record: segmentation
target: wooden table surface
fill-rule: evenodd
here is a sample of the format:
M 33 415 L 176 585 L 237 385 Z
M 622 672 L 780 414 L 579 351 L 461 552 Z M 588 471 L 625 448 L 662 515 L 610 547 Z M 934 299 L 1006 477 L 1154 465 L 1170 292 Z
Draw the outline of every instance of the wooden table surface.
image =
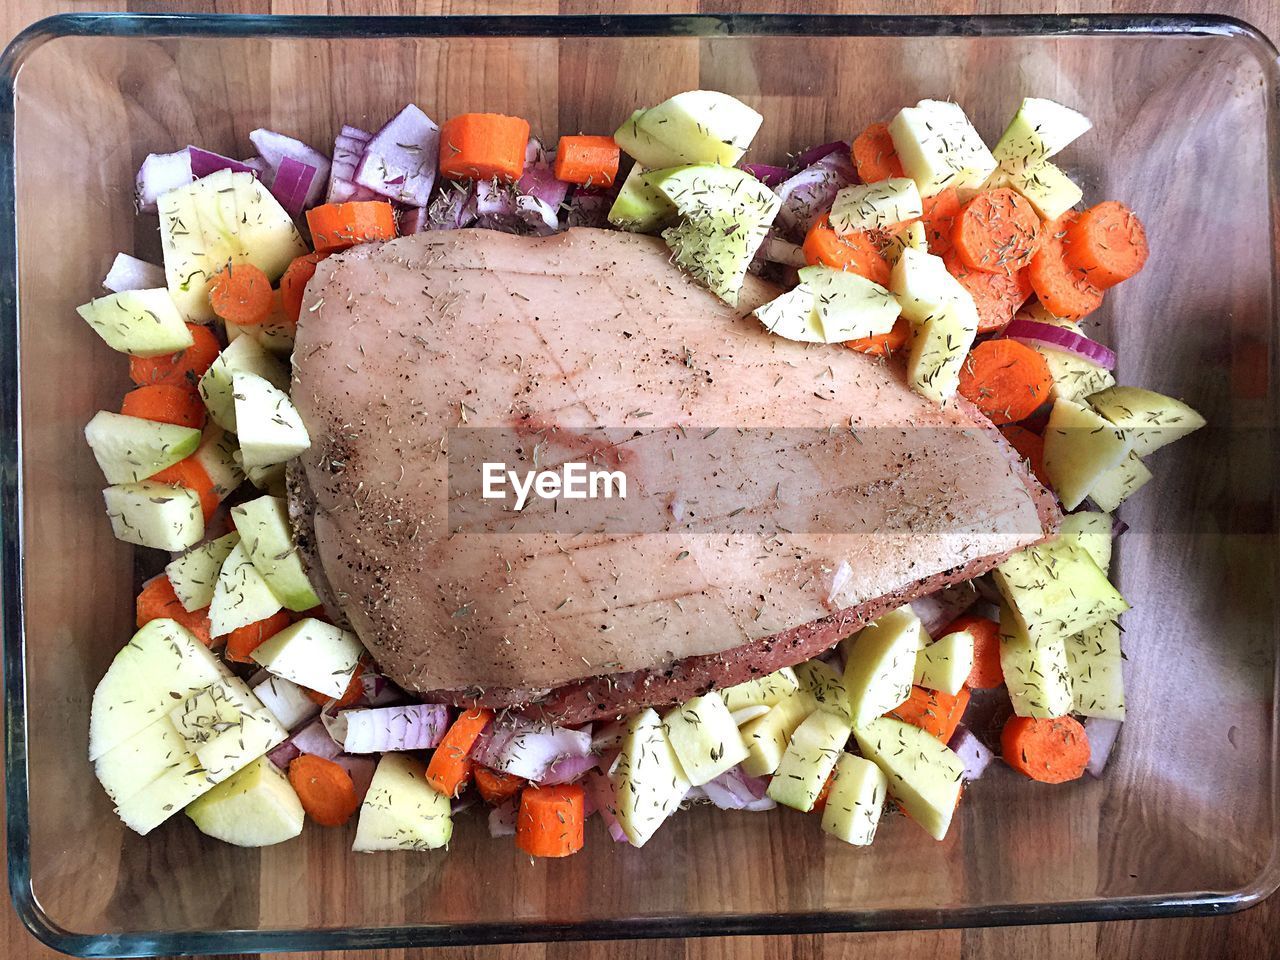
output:
M 983 957 L 1092 958 L 1258 958 L 1278 955 L 1275 938 L 1280 929 L 1279 897 L 1245 913 L 1219 918 L 876 934 L 621 942 L 350 953 L 364 960 L 499 958 L 506 960 L 578 960 L 589 957 L 656 960 L 688 958 L 733 958 L 737 960 L 827 960 L 857 957 L 889 958 L 926 956 L 940 960 Z M 749 11 L 862 13 L 1207 12 L 1229 14 L 1251 22 L 1273 38 L 1280 38 L 1280 3 L 1275 0 L 1209 0 L 1204 4 L 1177 0 L 1118 0 L 1080 3 L 1007 0 L 883 0 L 877 3 L 854 0 L 704 0 L 700 3 L 675 0 L 561 0 L 562 12 L 712 12 Z M 521 0 L 459 0 L 192 0 L 173 2 L 70 2 L 55 0 L 0 0 L 0 32 L 5 42 L 28 23 L 57 12 L 80 10 L 113 10 L 248 13 L 440 14 L 521 12 Z M 8 960 L 29 960 L 57 956 L 26 933 L 10 907 L 0 917 L 0 955 Z

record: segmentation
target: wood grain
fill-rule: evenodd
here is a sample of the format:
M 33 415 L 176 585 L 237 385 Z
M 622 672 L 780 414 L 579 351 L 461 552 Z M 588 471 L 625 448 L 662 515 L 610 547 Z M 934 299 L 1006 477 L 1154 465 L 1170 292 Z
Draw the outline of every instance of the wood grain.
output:
M 379 951 L 350 954 L 368 960 L 499 958 L 503 960 L 573 960 L 601 956 L 655 960 L 690 958 L 749 960 L 825 960 L 860 957 L 885 958 L 931 956 L 947 960 L 999 956 L 1094 958 L 1144 957 L 1213 958 L 1271 956 L 1280 926 L 1280 899 L 1243 914 L 1225 918 L 882 934 L 813 936 L 484 947 L 431 951 Z M 609 3 L 604 0 L 516 0 L 494 3 L 433 0 L 211 0 L 185 3 L 93 3 L 92 9 L 172 10 L 247 13 L 405 13 L 548 12 L 757 11 L 767 6 L 750 0 L 706 0 L 702 3 Z M 1080 12 L 1078 4 L 906 0 L 902 2 L 863 3 L 846 0 L 819 2 L 793 0 L 768 7 L 790 12 L 931 13 Z M 86 8 L 83 4 L 42 0 L 10 0 L 0 5 L 0 32 L 7 38 L 32 21 L 55 12 Z M 4 914 L 0 953 L 11 960 L 56 956 L 30 938 L 10 909 Z M 1280 9 L 1270 0 L 1249 0 L 1241 3 L 1213 3 L 1212 10 L 1248 19 L 1273 37 L 1280 36 Z M 559 78 L 560 102 L 585 105 L 574 124 L 563 110 L 558 118 L 563 125 L 591 127 L 589 78 L 564 71 Z M 506 63 L 481 59 L 439 65 L 443 78 L 457 71 L 484 71 L 495 89 L 513 87 Z M 1158 4 L 1120 1 L 1082 5 L 1086 11 L 1144 12 L 1149 10 L 1203 12 L 1203 4 L 1170 0 Z M 816 97 L 795 102 L 789 120 L 798 131 L 825 125 L 826 98 Z M 320 881 L 307 868 L 306 849 L 299 854 L 280 853 L 279 870 L 299 884 Z M 291 892 L 282 884 L 277 889 L 245 892 L 285 908 Z M 510 104 L 510 109 L 537 117 L 554 106 L 534 101 Z M 616 96 L 626 97 L 630 65 L 618 70 Z M 1026 831 L 1028 844 L 1038 841 L 1033 827 L 1011 820 L 1006 827 Z M 548 890 L 548 896 L 590 896 L 588 889 Z M 703 62 L 698 81 L 711 84 L 717 67 Z M 819 70 L 797 47 L 797 69 Z M 377 69 L 366 76 L 371 101 L 376 101 Z M 163 862 L 135 864 L 142 871 L 163 871 Z M 224 91 L 229 98 L 252 97 L 252 90 Z M 271 70 L 292 70 L 298 66 L 275 60 Z M 97 895 L 92 878 L 86 878 L 85 895 Z M 324 104 L 297 104 L 300 115 Z M 778 143 L 787 142 L 787 129 L 774 130 Z M 1071 851 L 1059 848 L 1050 852 L 1065 859 Z M 1073 869 L 1095 869 L 1091 863 L 1074 863 Z M 1151 850 L 1145 855 L 1159 859 L 1167 851 Z M 327 96 L 325 86 L 317 85 L 315 97 Z M 377 896 L 379 891 L 359 891 L 363 897 Z M 301 912 L 297 922 L 316 921 Z M 210 128 L 211 143 L 222 133 Z M 216 111 L 210 111 L 208 122 L 216 123 Z M 1177 143 L 1169 143 L 1170 154 L 1176 155 Z M 293 954 L 288 957 L 319 957 L 315 954 Z M 760 90 L 768 96 L 767 78 Z M 338 877 L 323 881 L 340 885 Z M 601 884 L 610 878 L 592 877 Z

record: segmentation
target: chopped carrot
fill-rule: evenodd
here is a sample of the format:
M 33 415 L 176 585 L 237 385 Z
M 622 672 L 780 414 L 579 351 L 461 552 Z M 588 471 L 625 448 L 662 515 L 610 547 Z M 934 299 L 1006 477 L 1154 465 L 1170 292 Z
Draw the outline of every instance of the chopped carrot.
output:
M 522 791 L 517 821 L 517 846 L 531 856 L 546 857 L 563 857 L 575 853 L 582 848 L 584 840 L 584 824 L 585 794 L 582 786 L 573 784 L 551 786 L 529 786 Z
M 319 263 L 328 257 L 327 253 L 312 252 L 294 259 L 286 269 L 280 280 L 281 307 L 284 318 L 296 324 L 299 318 L 306 286 L 314 274 Z
M 883 123 L 873 123 L 861 132 L 853 141 L 851 153 L 860 179 L 865 183 L 872 183 L 892 178 L 899 178 L 905 175 L 887 124 Z
M 1032 294 L 1028 268 L 1009 273 L 974 270 L 966 265 L 953 248 L 942 255 L 947 270 L 972 296 L 979 315 L 978 333 L 992 333 L 1004 328 L 1013 318 L 1015 313 Z
M 921 223 L 924 225 L 929 252 L 940 257 L 952 248 L 952 233 L 956 216 L 961 212 L 961 204 L 957 190 L 953 187 L 948 187 L 937 194 L 922 199 L 922 212 Z
M 1038 249 L 1031 259 L 1028 275 L 1033 289 L 1041 304 L 1055 316 L 1078 320 L 1091 313 L 1102 304 L 1103 292 L 1070 263 L 1067 257 L 1067 240 L 1070 229 L 1081 215 L 1075 211 L 1067 211 L 1055 221 L 1044 224 L 1041 231 L 1041 241 Z
M 952 229 L 952 242 L 961 259 L 972 269 L 996 272 L 1014 272 L 1028 265 L 1037 247 L 1041 222 L 1034 208 L 1022 195 L 1009 188 L 999 188 L 977 194 L 966 203 L 956 217 Z
M 311 754 L 303 754 L 290 761 L 288 777 L 306 814 L 319 825 L 335 827 L 345 825 L 360 806 L 360 800 L 351 777 L 343 767 L 333 761 Z
M 193 345 L 175 353 L 151 358 L 130 356 L 130 377 L 135 384 L 144 385 L 161 383 L 194 388 L 200 379 L 219 354 L 221 347 L 216 337 L 209 328 L 198 324 L 186 323 L 187 328 L 193 338 Z
M 965 684 L 971 689 L 995 689 L 1005 682 L 1000 660 L 999 624 L 991 619 L 965 613 L 942 629 L 942 635 L 966 630 L 974 637 L 974 664 Z
M 1035 780 L 1047 783 L 1060 783 L 1078 779 L 1084 773 L 1090 757 L 1090 747 L 1086 732 L 1077 720 L 1069 716 L 1047 719 L 1013 716 L 1008 719 L 1002 731 L 1001 742 L 1003 760 L 1014 769 Z
M 219 491 L 206 470 L 193 455 L 156 473 L 149 479 L 157 482 L 181 486 L 193 491 L 199 496 L 205 521 L 210 520 L 227 491 Z
M 233 662 L 249 664 L 254 662 L 250 654 L 270 638 L 290 625 L 292 621 L 287 611 L 281 610 L 262 620 L 237 628 L 226 635 L 226 645 L 224 653 L 226 659 Z
M 1023 426 L 1012 424 L 999 426 L 1001 432 L 1010 444 L 1028 464 L 1032 472 L 1043 486 L 1049 487 L 1049 482 L 1044 467 L 1044 441 L 1042 436 Z
M 203 403 L 196 392 L 188 386 L 181 386 L 165 383 L 158 383 L 138 387 L 126 393 L 121 406 L 121 414 L 154 421 L 198 429 L 203 427 L 207 414 Z
M 209 292 L 210 303 L 215 313 L 224 320 L 242 326 L 255 326 L 266 320 L 270 312 L 273 291 L 270 279 L 261 269 L 247 261 L 235 264 L 230 264 L 216 275 Z
M 844 342 L 845 346 L 856 351 L 878 356 L 887 357 L 905 347 L 910 337 L 911 329 L 909 321 L 904 317 L 899 317 L 890 332 L 886 333 Z
M 1067 227 L 1065 253 L 1068 263 L 1079 271 L 1097 288 L 1105 290 L 1137 274 L 1147 262 L 1149 249 L 1144 227 L 1133 211 L 1119 201 L 1105 201 L 1083 212 Z
M 484 113 L 468 113 L 451 118 L 440 128 L 439 171 L 442 177 L 457 180 L 462 179 L 485 180 L 496 178 L 509 182 L 519 179 L 523 172 L 530 129 L 527 120 L 498 114 Z
M 959 724 L 970 699 L 969 688 L 962 688 L 958 694 L 953 696 L 943 691 L 930 690 L 913 685 L 909 699 L 886 715 L 923 729 L 944 744 L 948 742 Z
M 484 766 L 476 765 L 473 772 L 476 786 L 482 798 L 491 806 L 498 806 L 518 794 L 527 785 L 527 780 L 516 775 L 494 770 Z
M 354 705 L 364 695 L 364 688 L 362 678 L 364 667 L 362 663 L 353 674 L 341 697 L 333 701 L 334 708 L 343 709 Z M 326 694 L 306 687 L 301 687 L 304 694 L 313 702 L 323 707 L 329 704 L 333 698 Z
M 823 812 L 827 804 L 829 793 L 835 779 L 834 770 L 827 778 L 815 800 L 813 807 L 811 808 L 812 812 Z
M 824 265 L 832 268 L 857 273 L 884 287 L 889 283 L 890 266 L 881 254 L 879 247 L 869 232 L 860 230 L 845 234 L 838 234 L 830 224 L 829 216 L 825 214 L 811 226 L 804 240 L 803 251 L 807 263 L 811 265 Z
M 394 210 L 388 201 L 353 201 L 320 205 L 307 211 L 306 218 L 317 253 L 329 253 L 343 250 L 359 244 L 390 240 L 397 236 L 397 228 Z
M 474 764 L 469 755 L 477 739 L 493 719 L 493 712 L 479 707 L 462 712 L 450 727 L 433 753 L 426 770 L 426 778 L 437 790 L 451 797 L 457 797 L 471 778 Z
M 620 148 L 611 136 L 561 136 L 555 156 L 554 171 L 556 179 L 589 187 L 610 187 L 617 176 L 620 159 Z
M 1031 414 L 1048 399 L 1053 379 L 1045 358 L 1033 348 L 1016 340 L 1004 339 L 989 339 L 972 348 L 961 367 L 958 387 L 960 394 L 972 402 L 996 425 L 1019 421 Z
M 144 585 L 136 600 L 136 626 L 140 628 L 152 620 L 165 618 L 174 620 L 194 634 L 207 648 L 213 645 L 208 607 L 189 612 L 185 610 L 168 577 L 162 574 L 153 578 Z

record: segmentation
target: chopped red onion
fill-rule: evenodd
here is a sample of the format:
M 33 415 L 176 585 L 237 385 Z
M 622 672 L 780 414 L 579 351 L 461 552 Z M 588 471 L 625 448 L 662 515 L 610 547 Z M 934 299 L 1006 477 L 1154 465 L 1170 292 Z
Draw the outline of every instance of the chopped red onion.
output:
M 345 710 L 326 722 L 332 737 L 342 745 L 345 752 L 360 754 L 429 749 L 438 745 L 448 726 L 448 708 L 441 704 L 410 704 L 391 707 Z
M 948 745 L 959 757 L 964 765 L 964 779 L 969 782 L 979 779 L 993 760 L 995 754 L 975 736 L 967 727 L 958 726 Z
M 766 237 L 757 253 L 757 257 L 769 262 L 780 263 L 795 267 L 804 267 L 808 264 L 801 247 L 770 233 Z
M 1130 525 L 1116 516 L 1113 520 L 1112 538 L 1117 539 L 1130 529 Z
M 193 177 L 190 152 L 186 148 L 167 154 L 150 154 L 144 160 L 135 178 L 135 196 L 140 211 L 153 213 L 157 212 L 156 201 L 160 195 L 192 181 Z
M 410 103 L 370 139 L 353 177 L 354 182 L 390 199 L 412 206 L 427 206 L 436 177 L 439 145 L 439 128 L 423 111 Z
M 709 798 L 702 786 L 695 785 L 689 788 L 681 802 L 682 805 L 688 805 L 699 802 L 707 802 Z
M 773 165 L 757 163 L 742 164 L 742 169 L 771 188 L 776 187 L 790 177 L 791 171 L 787 168 Z
M 910 605 L 921 621 L 927 633 L 932 637 L 937 638 L 939 632 L 969 608 L 977 598 L 976 589 L 968 581 L 945 588 L 933 594 L 911 601 Z
M 555 761 L 539 783 L 546 786 L 571 783 L 580 779 L 589 771 L 596 768 L 600 762 L 600 757 L 590 753 L 584 756 L 571 756 L 563 757 Z
M 262 157 L 256 155 L 239 161 L 242 165 L 252 170 L 259 179 L 267 179 L 270 171 L 270 167 Z
M 308 754 L 334 760 L 342 751 L 341 746 L 335 742 L 320 719 L 315 719 L 298 730 L 268 754 L 269 760 L 282 769 L 286 769 L 291 761 L 299 755 Z
M 612 838 L 617 842 L 628 842 L 628 839 L 617 818 L 616 811 L 616 792 L 614 784 L 610 777 L 597 770 L 588 774 L 584 784 L 585 791 L 592 796 L 594 803 Z
M 529 161 L 527 149 L 525 170 L 517 183 L 517 189 L 520 194 L 535 197 L 542 201 L 555 212 L 567 197 L 570 184 L 555 177 L 553 167 L 544 160 L 536 158 L 541 154 L 541 147 L 535 139 L 529 142 L 535 159 Z
M 364 699 L 367 705 L 375 707 L 386 706 L 402 702 L 405 698 L 403 691 L 386 677 L 371 668 L 366 668 L 361 675 L 361 681 Z
M 118 253 L 102 283 L 106 289 L 116 293 L 134 290 L 158 288 L 167 285 L 163 268 L 123 253 Z
M 515 835 L 519 805 L 519 798 L 515 797 L 490 810 L 488 817 L 488 826 L 490 836 L 495 838 Z
M 250 132 L 249 138 L 276 177 L 286 157 L 311 167 L 316 171 L 303 202 L 304 209 L 317 203 L 329 180 L 331 166 L 329 158 L 299 140 L 277 132 L 260 128 Z
M 269 761 L 282 771 L 287 771 L 291 762 L 302 753 L 291 740 L 286 740 L 271 750 L 267 755 Z
M 326 203 L 338 203 L 364 201 L 382 199 L 380 196 L 346 179 L 336 178 L 331 178 L 326 198 Z
M 189 155 L 192 174 L 195 179 L 199 179 L 224 169 L 228 169 L 234 172 L 246 172 L 258 175 L 255 169 L 241 162 L 225 156 L 193 146 L 188 146 L 187 150 Z
M 335 138 L 333 156 L 325 202 L 333 203 L 352 201 L 362 201 L 378 198 L 378 194 L 354 183 L 355 173 L 371 135 L 357 129 L 344 126 L 342 134 Z M 363 135 L 363 139 L 353 135 L 349 131 Z
M 292 730 L 312 719 L 320 712 L 320 707 L 303 690 L 299 685 L 285 678 L 268 675 L 263 681 L 252 685 L 253 692 L 268 710 L 285 729 Z
M 559 231 L 559 219 L 556 209 L 537 197 L 530 195 L 520 195 L 515 198 L 516 214 L 529 228 L 531 233 L 536 236 L 548 236 Z
M 271 183 L 270 190 L 286 211 L 295 217 L 301 214 L 309 198 L 314 194 L 318 197 L 318 191 L 312 189 L 319 178 L 319 170 L 315 167 L 287 156 L 282 159 Z
M 834 141 L 806 149 L 795 157 L 795 167 L 800 168 L 809 166 L 833 154 L 839 153 L 846 157 L 851 159 L 851 145 L 845 141 Z
M 500 183 L 495 180 L 482 180 L 474 182 L 474 208 L 480 226 L 490 229 L 495 229 L 513 232 L 524 224 L 517 215 L 516 199 L 517 195 L 511 185 Z
M 339 135 L 345 137 L 365 143 L 369 142 L 374 135 L 370 132 L 351 125 L 343 124 Z
M 334 762 L 343 768 L 352 779 L 358 799 L 363 802 L 374 774 L 376 765 L 375 761 L 369 757 L 346 754 L 340 754 L 332 758 Z
M 575 730 L 543 725 L 536 725 L 524 720 L 510 718 L 493 724 L 477 743 L 472 755 L 476 761 L 492 769 L 523 777 L 532 781 L 541 781 L 561 758 L 592 756 L 590 730 Z
M 1101 777 L 1114 747 L 1122 726 L 1122 721 L 1108 718 L 1093 717 L 1086 719 L 1084 726 L 1090 749 L 1090 758 L 1086 768 L 1089 774 L 1097 779 Z
M 1110 348 L 1068 328 L 1016 317 L 1005 329 L 1004 334 L 1006 338 L 1023 341 L 1073 353 L 1108 370 L 1115 368 L 1117 356 Z
M 398 212 L 398 236 L 407 236 L 429 230 L 429 210 L 425 207 L 403 207 Z
M 802 237 L 820 216 L 829 209 L 839 190 L 857 181 L 856 171 L 848 154 L 844 152 L 833 152 L 806 167 L 775 188 L 775 192 L 783 201 L 775 221 L 778 227 L 796 237 Z
M 443 182 L 440 191 L 427 208 L 427 229 L 436 230 L 446 230 L 459 229 L 469 226 L 475 221 L 477 214 L 476 187 L 473 182 Z
M 702 786 L 708 799 L 716 806 L 722 809 L 737 810 L 746 810 L 756 812 L 773 809 L 777 804 L 767 794 L 767 780 L 746 774 L 740 767 L 734 767 Z
M 568 207 L 564 220 L 565 228 L 584 227 L 603 228 L 608 225 L 607 216 L 613 201 L 611 194 L 599 191 L 579 189 L 574 191 L 568 202 Z

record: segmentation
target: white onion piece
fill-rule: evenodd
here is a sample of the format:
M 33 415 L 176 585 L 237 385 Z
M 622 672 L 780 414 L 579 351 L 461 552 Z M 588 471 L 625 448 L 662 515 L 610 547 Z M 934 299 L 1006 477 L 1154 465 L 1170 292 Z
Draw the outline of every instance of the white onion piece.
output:
M 299 163 L 313 167 L 316 171 L 303 202 L 303 209 L 318 203 L 330 176 L 331 164 L 329 158 L 310 146 L 292 137 L 273 131 L 260 128 L 250 132 L 249 138 L 275 176 L 279 173 L 284 159 L 288 157 Z
M 116 293 L 144 289 L 152 289 L 165 286 L 166 280 L 163 268 L 123 253 L 118 253 L 102 282 L 106 289 Z
M 320 719 L 315 719 L 301 728 L 269 753 L 268 757 L 274 765 L 286 770 L 291 760 L 302 754 L 309 754 L 328 759 L 335 759 L 342 751 L 341 746 L 335 742 Z
M 315 717 L 320 711 L 320 707 L 295 683 L 285 678 L 268 675 L 265 679 L 252 686 L 253 692 L 268 710 L 285 729 L 292 730 Z
M 591 734 L 589 730 L 573 730 L 551 726 L 537 725 L 519 719 L 507 719 L 491 726 L 478 743 L 472 755 L 478 762 L 493 769 L 523 777 L 532 781 L 541 781 L 558 759 L 566 757 L 591 756 Z
M 948 745 L 959 757 L 964 765 L 964 779 L 969 782 L 979 779 L 994 759 L 994 754 L 967 727 L 960 726 L 953 735 Z
M 355 183 L 388 198 L 410 206 L 426 206 L 436 179 L 440 136 L 439 127 L 416 105 L 408 104 L 373 136 L 366 146 L 353 178 Z
M 593 754 L 582 756 L 563 757 L 555 761 L 539 783 L 547 786 L 577 782 L 589 771 L 596 768 L 601 759 Z
M 270 190 L 286 211 L 296 218 L 301 213 L 312 196 L 318 199 L 319 191 L 315 186 L 320 180 L 319 171 L 315 166 L 302 162 L 286 155 L 281 161 L 271 182 Z
M 364 700 L 368 706 L 377 707 L 386 706 L 402 702 L 405 698 L 403 691 L 386 677 L 371 668 L 366 668 L 361 675 L 361 682 Z
M 340 754 L 332 760 L 344 769 L 352 779 L 358 799 L 363 803 L 375 771 L 376 761 L 366 756 L 357 756 L 349 754 Z
M 436 230 L 445 230 L 460 229 L 471 225 L 477 218 L 477 201 L 475 184 L 471 182 L 445 183 L 427 208 L 427 229 Z
M 523 222 L 517 217 L 516 194 L 512 186 L 491 180 L 482 180 L 474 182 L 474 210 L 480 226 L 492 229 L 511 231 L 518 229 Z
M 489 835 L 494 838 L 512 836 L 516 835 L 516 829 L 519 799 L 517 797 L 507 800 L 502 804 L 491 809 L 488 816 Z
M 559 231 L 559 218 L 555 208 L 536 196 L 528 195 L 520 195 L 515 198 L 516 216 L 530 228 L 534 236 L 548 236 Z
M 773 809 L 776 805 L 773 799 L 767 796 L 767 780 L 746 774 L 740 767 L 734 767 L 702 786 L 706 796 L 714 805 L 722 809 L 758 812 Z
M 186 148 L 167 154 L 150 154 L 144 160 L 135 178 L 135 194 L 139 209 L 144 212 L 157 213 L 156 201 L 161 194 L 191 182 L 193 178 L 190 154 Z
M 1016 317 L 1005 329 L 1004 334 L 1006 338 L 1037 344 L 1073 353 L 1109 370 L 1115 368 L 1117 356 L 1110 348 L 1068 328 Z
M 1107 764 L 1122 726 L 1122 721 L 1107 718 L 1091 717 L 1085 721 L 1084 726 L 1090 749 L 1090 758 L 1086 768 L 1091 777 L 1100 778 Z
M 681 802 L 683 805 L 687 805 L 699 802 L 705 802 L 709 799 L 703 787 L 694 785 L 689 788 Z
M 775 188 L 775 193 L 783 200 L 775 221 L 781 229 L 797 237 L 803 236 L 823 213 L 829 209 L 839 190 L 857 181 L 856 171 L 848 154 L 843 151 L 835 151 L 807 166 Z
M 341 744 L 345 752 L 361 754 L 429 749 L 438 745 L 448 727 L 448 708 L 440 704 L 409 704 L 407 705 L 341 711 L 333 720 L 327 722 L 331 736 Z
M 779 263 L 795 267 L 804 267 L 808 264 L 803 251 L 800 246 L 770 234 L 766 236 L 756 256 L 768 262 Z
M 736 725 L 740 726 L 769 712 L 770 708 L 768 705 L 757 704 L 744 707 L 731 713 L 731 717 Z

